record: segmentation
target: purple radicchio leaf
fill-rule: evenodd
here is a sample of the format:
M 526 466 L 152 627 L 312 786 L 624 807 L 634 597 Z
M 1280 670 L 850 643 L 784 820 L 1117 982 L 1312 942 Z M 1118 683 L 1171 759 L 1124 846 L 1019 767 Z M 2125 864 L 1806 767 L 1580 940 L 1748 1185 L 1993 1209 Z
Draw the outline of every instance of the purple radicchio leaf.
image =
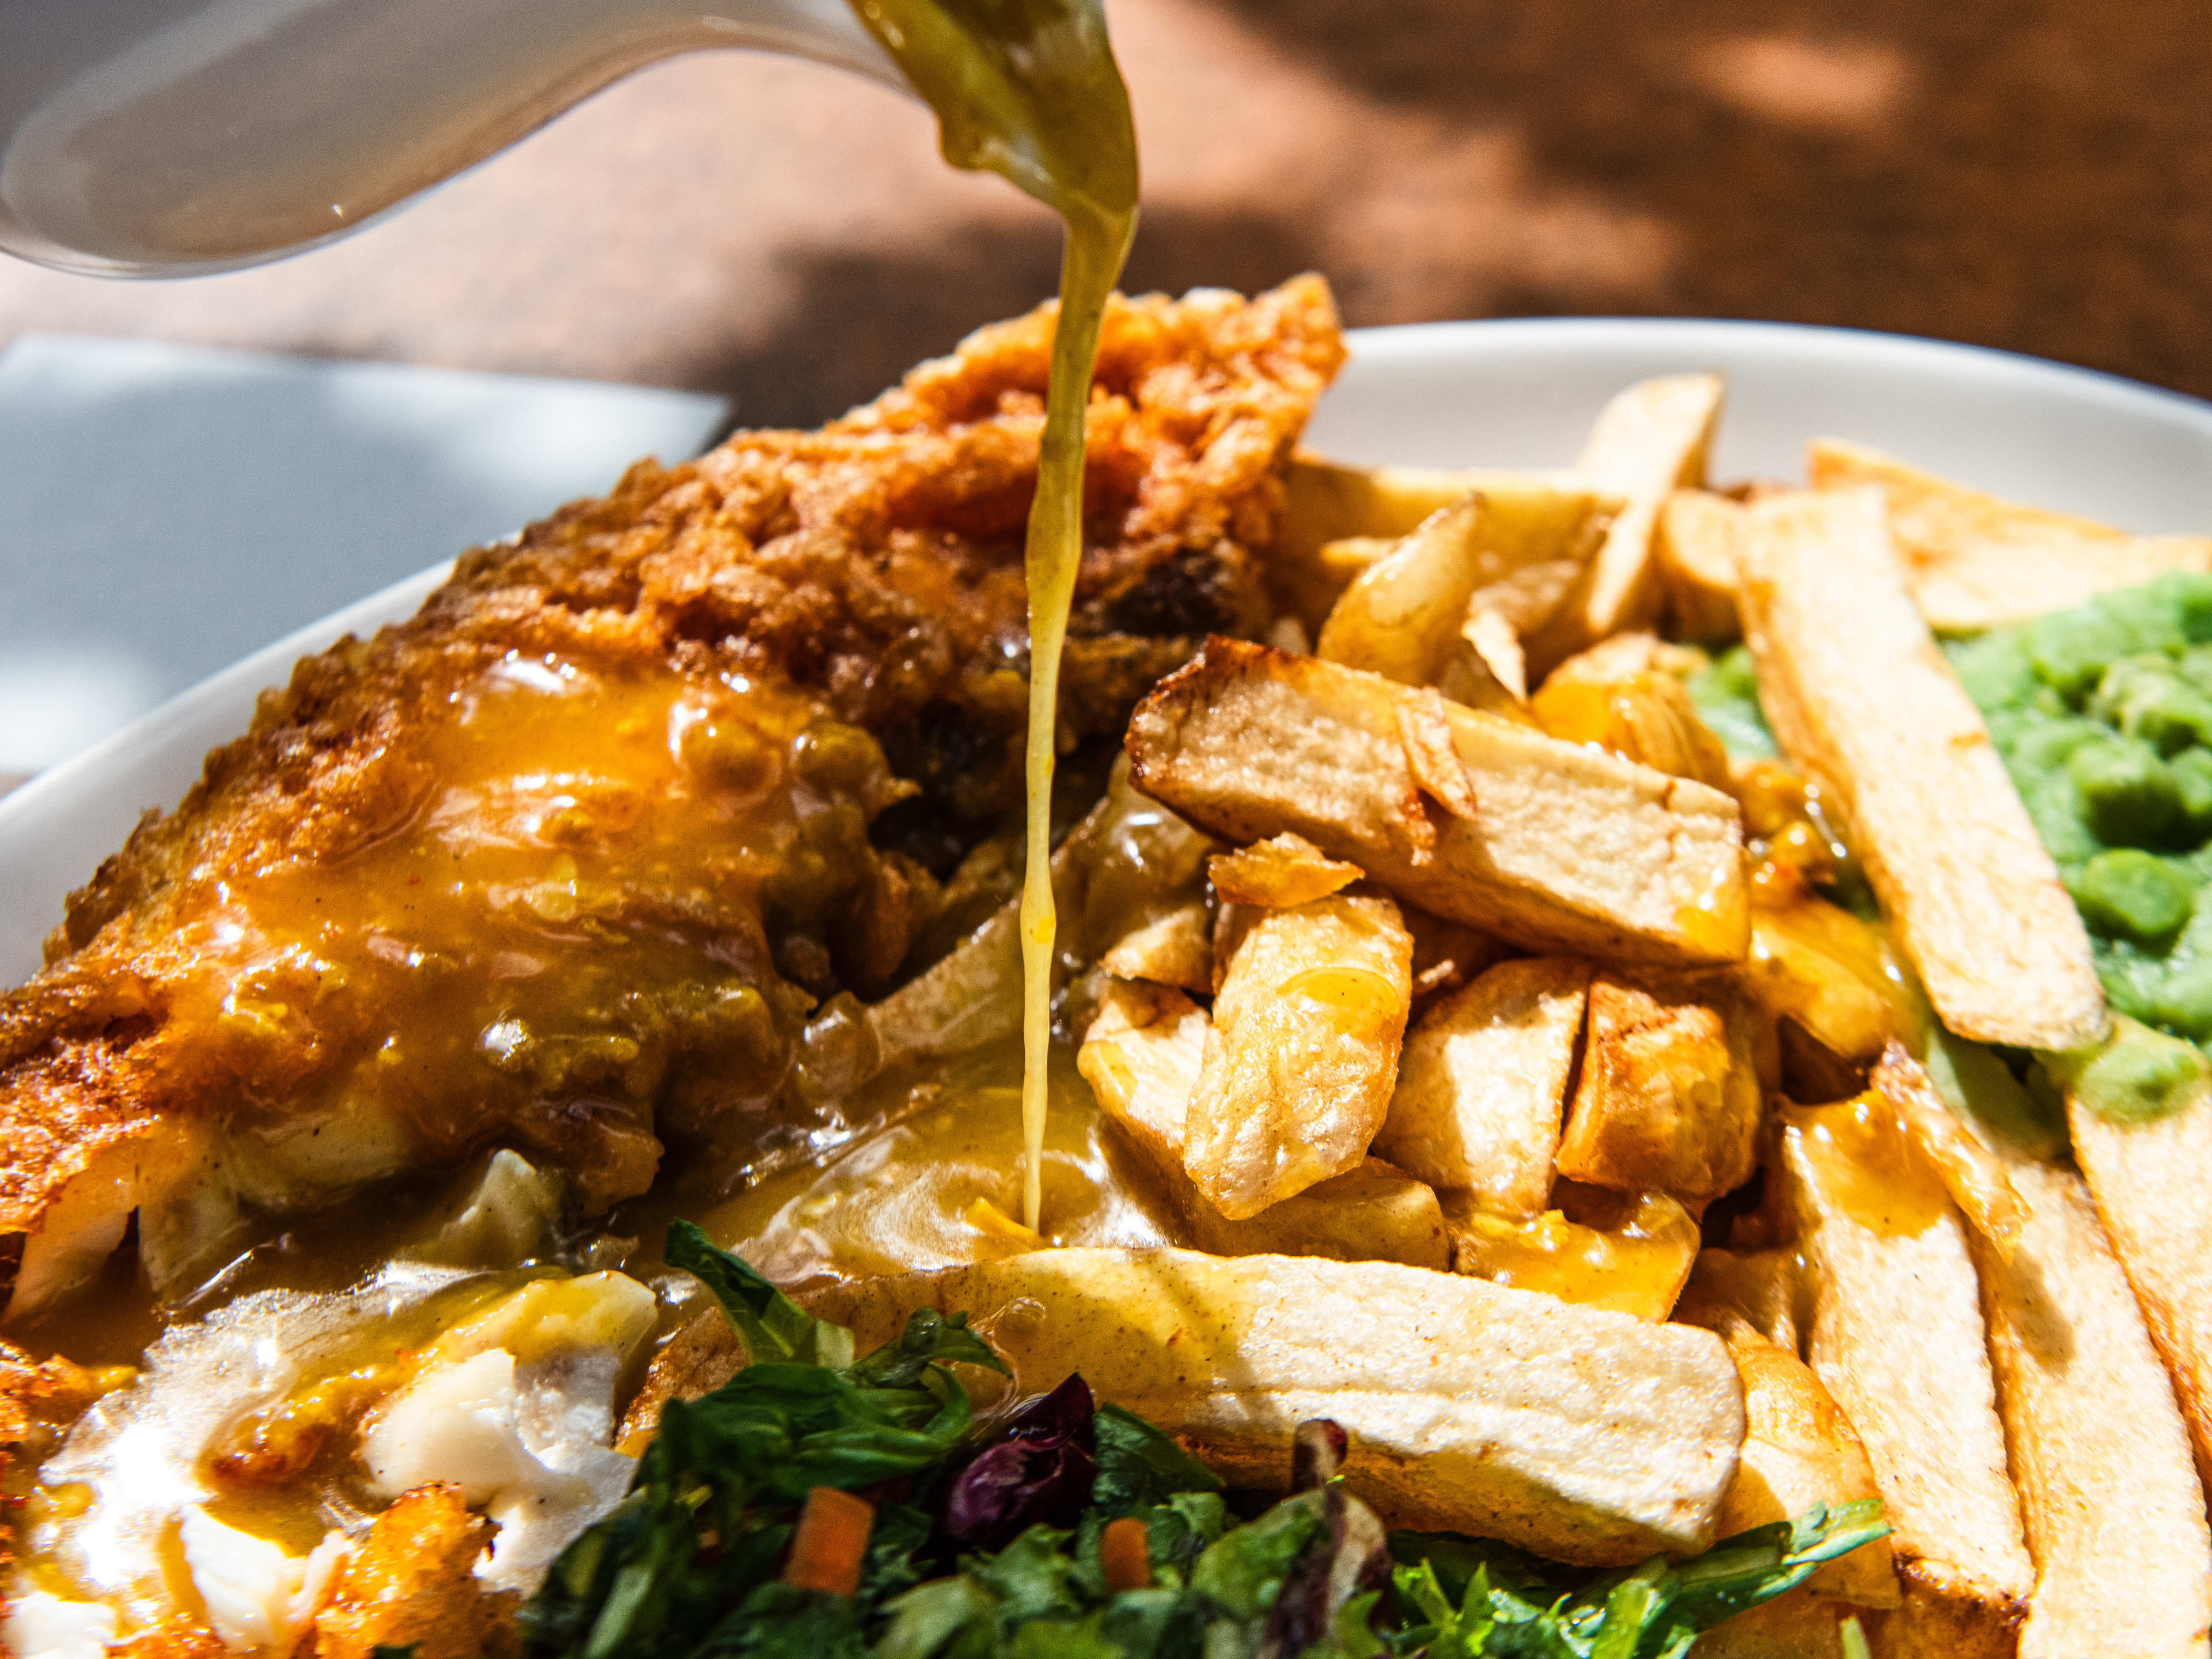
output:
M 1357 1595 L 1380 1589 L 1389 1581 L 1390 1563 L 1386 1528 L 1372 1510 L 1340 1486 L 1324 1485 L 1305 1501 L 1317 1503 L 1324 1525 L 1290 1567 L 1269 1615 L 1255 1659 L 1295 1659 L 1330 1637 L 1340 1611 Z
M 1093 1434 L 1094 1401 L 1090 1389 L 1079 1375 L 1072 1375 L 1058 1388 L 1026 1406 L 1006 1425 L 1000 1437 L 981 1450 L 952 1476 L 945 1489 L 939 1512 L 939 1528 L 963 1548 L 1000 1549 L 1030 1526 L 1041 1523 L 1071 1526 L 1079 1518 L 1096 1476 Z
M 1348 1438 L 1345 1431 L 1333 1419 L 1316 1419 L 1300 1422 L 1294 1432 L 1291 1492 L 1298 1493 L 1325 1485 L 1335 1477 L 1347 1452 Z

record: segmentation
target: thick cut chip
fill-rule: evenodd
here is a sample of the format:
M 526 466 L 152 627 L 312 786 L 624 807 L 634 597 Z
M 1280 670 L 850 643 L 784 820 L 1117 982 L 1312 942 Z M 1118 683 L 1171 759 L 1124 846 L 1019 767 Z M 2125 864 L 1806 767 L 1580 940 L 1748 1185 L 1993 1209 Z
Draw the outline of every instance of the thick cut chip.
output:
M 2073 1147 L 2112 1243 L 2141 1305 L 2150 1334 L 2168 1369 L 2193 1443 L 2200 1479 L 2212 1489 L 2212 1091 L 2199 1085 L 2161 1115 L 2135 1122 L 2115 1121 L 2069 1091 L 2069 1121 Z
M 1449 1265 L 1451 1244 L 1441 1205 L 1432 1188 L 1381 1158 L 1368 1158 L 1353 1170 L 1317 1183 L 1244 1220 L 1229 1220 L 1200 1201 L 1188 1201 L 1182 1207 L 1190 1241 L 1210 1254 L 1223 1256 L 1278 1255 L 1321 1257 L 1346 1261 L 1382 1261 L 1442 1271 Z
M 1303 558 L 1293 560 L 1279 552 L 1269 568 L 1289 620 L 1296 621 L 1309 642 L 1320 629 L 1338 598 L 1360 574 L 1396 550 L 1401 538 L 1396 536 L 1352 536 L 1328 542 Z M 1310 643 L 1296 647 L 1310 652 Z
M 1499 524 L 1522 522 L 1538 529 L 1553 522 L 1562 497 L 1585 493 L 1588 487 L 1568 471 L 1449 471 L 1391 466 L 1366 467 L 1335 463 L 1303 452 L 1293 458 L 1285 477 L 1285 508 L 1280 532 L 1269 562 L 1270 576 L 1285 606 L 1316 632 L 1351 580 L 1439 510 L 1481 492 Z M 1608 516 L 1619 503 L 1607 501 Z
M 1471 605 L 1461 635 L 1473 650 L 1487 676 L 1517 701 L 1525 701 L 1528 692 L 1525 654 L 1519 642 L 1519 631 L 1504 613 L 1484 605 Z M 1455 701 L 1468 702 L 1467 698 L 1455 696 Z
M 1804 1281 L 1794 1250 L 1781 1248 L 1741 1250 L 1715 1248 L 1701 1249 L 1684 1294 L 1686 1306 L 1726 1310 L 1742 1318 L 1777 1346 L 1794 1354 L 1802 1352 L 1799 1315 Z M 1711 1323 L 1704 1319 L 1690 1319 L 1689 1322 Z
M 1525 702 L 1529 690 L 1527 656 L 1521 640 L 1555 615 L 1581 578 L 1585 565 L 1567 559 L 1529 564 L 1506 578 L 1478 590 L 1470 599 L 1462 635 L 1474 649 L 1480 665 L 1517 702 Z M 1449 692 L 1455 683 L 1455 672 L 1449 669 L 1438 684 Z M 1475 665 L 1464 657 L 1455 659 L 1455 666 L 1462 670 Z
M 1107 1116 L 1116 1123 L 1155 1174 L 1164 1177 L 1182 1167 L 1189 1102 L 1202 1063 L 1210 1023 L 1207 1013 L 1177 991 L 1150 985 L 1113 984 L 1106 988 L 1078 1056 L 1078 1065 Z
M 1462 633 L 1477 595 L 1486 596 L 1481 609 L 1504 614 L 1523 612 L 1551 584 L 1546 581 L 1523 594 L 1514 578 L 1564 564 L 1575 574 L 1587 564 L 1610 523 L 1610 501 L 1586 489 L 1559 491 L 1545 512 L 1533 495 L 1494 505 L 1486 495 L 1472 495 L 1440 510 L 1353 580 L 1319 629 L 1317 655 L 1412 685 L 1436 684 L 1449 663 L 1468 649 Z
M 1034 1392 L 1079 1371 L 1099 1397 L 1138 1413 L 1177 1437 L 1237 1486 L 1281 1487 L 1295 1425 L 1311 1417 L 1332 1418 L 1348 1433 L 1347 1484 L 1393 1522 L 1497 1537 L 1571 1563 L 1619 1564 L 1705 1547 L 1736 1464 L 1744 1423 L 1740 1383 L 1723 1344 L 1708 1332 L 1643 1322 L 1466 1278 L 1389 1265 L 1270 1256 L 1219 1259 L 1188 1252 L 1064 1249 L 937 1273 L 833 1285 L 811 1300 L 817 1314 L 852 1325 L 862 1352 L 896 1335 L 913 1309 L 969 1310 L 1013 1364 L 1017 1390 Z
M 1893 1038 L 1869 1076 L 1872 1089 L 1889 1103 L 1904 1133 L 1915 1142 L 1974 1231 L 1987 1241 L 2001 1257 L 2008 1257 L 2027 1219 L 2027 1209 L 2013 1186 L 2003 1161 L 1974 1136 L 1945 1103 L 1922 1064 Z
M 1367 466 L 1333 461 L 1304 449 L 1294 453 L 1285 477 L 1285 505 L 1277 553 L 1293 559 L 1332 541 L 1354 537 L 1398 538 L 1407 534 L 1440 509 L 1480 491 L 1502 503 L 1516 518 L 1540 521 L 1556 509 L 1559 496 L 1588 489 L 1570 470 L 1437 469 L 1393 465 Z
M 1135 786 L 1204 827 L 1245 842 L 1292 830 L 1395 893 L 1439 916 L 1486 929 L 1529 948 L 1657 964 L 1741 961 L 1750 933 L 1738 806 L 1722 792 L 1447 703 L 1453 739 L 1479 807 L 1473 820 L 1430 812 L 1406 754 L 1398 709 L 1409 692 L 1379 677 L 1218 636 L 1139 708 L 1127 738 Z
M 1577 590 L 1544 628 L 1525 642 L 1535 678 L 1571 654 L 1625 629 L 1647 625 L 1658 618 L 1660 590 L 1652 555 L 1658 515 L 1668 496 L 1677 488 L 1703 484 L 1707 453 L 1721 408 L 1725 385 L 1715 374 L 1664 377 L 1632 386 L 1616 396 L 1601 411 L 1576 464 L 1576 475 L 1591 485 L 1625 500 Z
M 1410 1004 L 1412 941 L 1395 905 L 1389 898 L 1338 895 L 1299 906 L 1264 912 L 1245 929 L 1227 959 L 1187 1125 L 1185 1166 L 1200 1194 L 1226 1218 L 1241 1220 L 1313 1184 L 1358 1166 L 1387 1113 Z
M 1079 1066 L 1106 1115 L 1116 1122 L 1170 1200 L 1190 1242 L 1215 1255 L 1315 1255 L 1347 1261 L 1374 1260 L 1440 1268 L 1449 1261 L 1449 1241 L 1437 1195 L 1428 1185 L 1379 1158 L 1367 1158 L 1358 1167 L 1308 1188 L 1243 1221 L 1229 1221 L 1200 1197 L 1183 1169 L 1186 1120 L 1202 1063 L 1209 1017 L 1182 995 L 1156 987 L 1116 986 L 1108 988 L 1079 1054 Z
M 1426 1009 L 1406 1040 L 1387 1120 L 1374 1143 L 1375 1152 L 1437 1187 L 1468 1191 L 1480 1207 L 1503 1218 L 1533 1218 L 1547 1206 L 1567 1083 L 1573 1066 L 1592 969 L 1585 962 L 1559 958 L 1529 958 L 1500 963 Z
M 1712 977 L 1652 976 L 1632 979 L 1606 972 L 1589 988 L 1588 1028 L 1580 1075 L 1556 1157 L 1558 1172 L 1574 1180 L 1622 1191 L 1664 1191 L 1690 1200 L 1711 1200 L 1744 1183 L 1753 1169 L 1761 1102 L 1750 1009 L 1729 985 Z
M 1704 725 L 1681 680 L 1668 672 L 1645 671 L 1603 683 L 1565 672 L 1578 658 L 1552 676 L 1532 700 L 1531 711 L 1540 729 L 1565 741 L 1597 744 L 1629 760 L 1725 790 L 1731 781 L 1726 752 L 1719 739 Z
M 1766 1336 L 1753 1316 L 1735 1305 L 1730 1294 L 1732 1271 L 1698 1271 L 1674 1313 L 1676 1321 L 1711 1329 L 1727 1343 L 1744 1387 L 1747 1427 L 1739 1468 L 1724 1508 L 1723 1536 L 1796 1516 L 1818 1504 L 1835 1506 L 1881 1496 L 1862 1440 L 1818 1377 L 1794 1352 Z M 1808 1590 L 1870 1606 L 1895 1607 L 1900 1600 L 1888 1543 L 1884 1539 L 1820 1566 L 1807 1582 Z
M 1737 599 L 1740 539 L 1743 532 L 1743 506 L 1726 497 L 1701 489 L 1680 489 L 1669 494 L 1659 516 L 1653 558 L 1673 634 L 1677 637 L 1717 644 L 1736 638 L 1741 630 Z
M 1776 1024 L 1788 1018 L 1840 1060 L 1862 1068 L 1875 1060 L 1899 1030 L 1893 1003 L 1849 963 L 1823 947 L 1839 927 L 1856 920 L 1807 893 L 1782 904 L 1762 903 L 1759 886 L 1753 887 L 1752 950 L 1738 980 L 1765 1019 Z
M 1106 951 L 1100 963 L 1108 973 L 1123 979 L 1141 980 L 1210 994 L 1212 984 L 1211 951 L 1212 919 L 1203 903 L 1192 902 L 1131 931 Z
M 1364 878 L 1358 866 L 1331 859 L 1311 843 L 1293 834 L 1285 833 L 1235 851 L 1213 856 L 1208 862 L 1209 875 L 1218 895 L 1224 902 L 1287 908 L 1326 897 Z
M 2080 605 L 2100 592 L 2140 585 L 2168 570 L 2212 571 L 2212 538 L 2196 536 L 2138 537 L 2083 519 L 2015 504 L 1922 471 L 1875 450 L 1834 440 L 1815 440 L 1808 447 L 1808 477 L 1817 489 L 1876 485 L 1885 491 L 1889 523 L 1905 567 L 1906 585 L 1931 629 L 1971 633 Z
M 1613 635 L 1565 660 L 1552 671 L 1545 684 L 1577 680 L 1602 686 L 1644 674 L 1665 673 L 1681 680 L 1710 664 L 1710 658 L 1698 649 L 1664 640 L 1650 631 L 1639 629 Z
M 1887 1510 L 1905 1605 L 1888 1618 L 1897 1645 L 1916 1652 L 1939 1630 L 1960 1655 L 2009 1656 L 2035 1580 L 2012 1483 L 1966 1227 L 1936 1176 L 1882 1102 L 1866 1097 L 1854 1103 L 1785 1111 L 1777 1174 L 1813 1286 L 1807 1357 L 1865 1445 Z
M 2010 1175 L 2029 1209 L 2009 1258 L 1972 1233 L 2002 1412 L 2038 1580 L 2021 1637 L 2021 1659 L 2203 1654 L 2212 1611 L 2212 1540 L 2187 1432 L 2136 1301 L 2079 1176 L 2026 1158 L 2011 1159 Z M 2124 1500 L 2126 1522 L 2116 1527 L 2112 1510 Z
M 1746 628 L 1765 712 L 1790 759 L 1831 791 L 1850 823 L 1869 878 L 1946 1027 L 1973 1040 L 2058 1050 L 2083 1048 L 2102 1036 L 2107 1021 L 2086 930 L 1992 745 L 1981 716 L 1952 674 L 1905 592 L 1876 489 L 1778 495 L 1750 507 L 1743 593 Z

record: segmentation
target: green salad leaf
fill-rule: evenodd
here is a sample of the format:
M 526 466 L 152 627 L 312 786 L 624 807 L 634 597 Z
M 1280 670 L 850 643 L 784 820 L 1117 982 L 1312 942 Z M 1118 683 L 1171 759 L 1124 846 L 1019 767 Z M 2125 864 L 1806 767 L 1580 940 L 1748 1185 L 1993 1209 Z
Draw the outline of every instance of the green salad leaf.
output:
M 1111 1518 L 1165 1503 L 1176 1494 L 1216 1492 L 1222 1484 L 1205 1465 L 1142 1418 L 1108 1402 L 1097 1407 L 1094 1426 L 1097 1471 L 1091 1494 L 1092 1504 Z
M 570 1544 L 520 1616 L 526 1659 L 1680 1659 L 1702 1632 L 1801 1583 L 1818 1565 L 1885 1534 L 1878 1503 L 1820 1510 L 1728 1539 L 1698 1558 L 1602 1572 L 1559 1566 L 1493 1541 L 1439 1534 L 1393 1534 L 1333 1475 L 1345 1440 L 1333 1424 L 1306 1425 L 1299 1437 L 1333 1450 L 1294 1479 L 1307 1488 L 1267 1506 L 1232 1508 L 1215 1475 L 1157 1427 L 1073 1383 L 980 1431 L 952 1365 L 1006 1367 L 962 1315 L 914 1314 L 897 1339 L 855 1361 L 849 1334 L 812 1318 L 745 1263 L 682 1223 L 672 1228 L 667 1258 L 710 1287 L 755 1361 L 713 1394 L 667 1404 L 623 1504 Z M 854 1595 L 784 1583 L 778 1573 L 807 1493 L 818 1486 L 864 1493 L 876 1510 Z M 947 1519 L 960 1504 L 1040 1490 L 1010 1450 L 1073 1442 L 1090 1483 L 1048 1508 L 1012 1509 L 1003 1548 L 968 1549 Z M 1150 1582 L 1116 1589 L 1109 1580 L 1101 1546 L 1115 1522 L 1142 1525 Z
M 769 1651 L 765 1623 L 819 1626 L 829 1653 L 841 1650 L 826 1631 L 840 1617 L 856 1620 L 922 1577 L 915 1559 L 930 1534 L 927 1516 L 895 1505 L 880 1512 L 863 1568 L 861 1591 L 841 1613 L 777 1595 L 773 1576 L 799 1506 L 816 1486 L 854 1492 L 933 1472 L 962 1445 L 973 1420 L 967 1393 L 946 1366 L 954 1363 L 1006 1368 L 960 1316 L 916 1311 L 896 1340 L 854 1364 L 827 1363 L 853 1352 L 850 1333 L 809 1316 L 738 1256 L 716 1249 L 702 1231 L 679 1221 L 672 1227 L 667 1257 L 714 1291 L 756 1361 L 717 1390 L 695 1401 L 669 1401 L 623 1503 L 570 1544 L 521 1615 L 526 1654 L 573 1659 L 678 1659 L 678 1656 Z
M 716 1248 L 703 1229 L 680 1218 L 671 1223 L 663 1249 L 665 1262 L 699 1279 L 715 1297 L 755 1364 L 779 1361 L 842 1368 L 853 1362 L 853 1343 L 850 1331 L 808 1315 L 741 1256 Z
M 1698 1557 L 1678 1564 L 1659 1556 L 1635 1568 L 1589 1576 L 1556 1567 L 1506 1547 L 1484 1540 L 1399 1533 L 1390 1540 L 1399 1592 L 1424 1620 L 1403 1650 L 1425 1653 L 1427 1659 L 1680 1659 L 1703 1632 L 1802 1583 L 1819 1565 L 1887 1534 L 1880 1502 L 1866 1500 L 1831 1509 L 1818 1505 L 1791 1521 L 1773 1522 L 1723 1540 Z

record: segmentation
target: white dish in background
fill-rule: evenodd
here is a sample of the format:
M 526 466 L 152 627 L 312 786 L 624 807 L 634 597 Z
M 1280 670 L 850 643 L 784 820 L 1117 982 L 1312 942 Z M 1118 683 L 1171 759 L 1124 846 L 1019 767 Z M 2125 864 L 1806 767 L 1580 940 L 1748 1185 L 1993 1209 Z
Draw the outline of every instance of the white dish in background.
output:
M 698 392 L 387 363 L 305 358 L 149 340 L 26 333 L 0 350 L 0 773 L 31 775 L 57 765 L 268 642 L 462 549 L 507 534 L 565 500 L 603 491 L 641 454 L 677 460 L 702 449 L 728 422 L 727 399 Z
M 1783 325 L 1638 319 L 1563 319 L 1439 324 L 1354 331 L 1352 359 L 1307 435 L 1312 447 L 1351 460 L 1436 465 L 1558 466 L 1571 461 L 1599 406 L 1626 383 L 1663 373 L 1716 368 L 1729 376 L 1729 391 L 1714 476 L 1799 478 L 1806 440 L 1835 434 L 1893 451 L 1911 462 L 2002 495 L 2149 533 L 2212 531 L 2212 405 L 2079 369 L 1966 347 L 1894 337 Z M 444 567 L 396 585 L 246 658 L 0 802 L 0 985 L 18 983 L 37 968 L 42 936 L 61 919 L 63 898 L 120 844 L 143 809 L 173 805 L 198 775 L 204 751 L 246 730 L 258 689 L 284 682 L 296 657 L 411 613 L 443 574 Z

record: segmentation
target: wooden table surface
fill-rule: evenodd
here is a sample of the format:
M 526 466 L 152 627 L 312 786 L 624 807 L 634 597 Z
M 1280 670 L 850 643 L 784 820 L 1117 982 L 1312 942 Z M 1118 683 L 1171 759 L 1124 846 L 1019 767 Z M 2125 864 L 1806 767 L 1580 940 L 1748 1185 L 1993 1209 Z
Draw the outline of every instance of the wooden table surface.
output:
M 1329 275 L 1352 323 L 1561 312 L 1713 314 L 1863 325 L 2008 346 L 2212 394 L 2212 4 L 2179 0 L 1109 0 L 1144 143 L 1148 192 L 1132 286 L 1260 285 L 1309 266 Z M 994 179 L 956 176 L 936 161 L 928 118 L 889 93 L 813 66 L 736 53 L 673 60 L 619 85 L 436 196 L 342 245 L 264 270 L 180 283 L 117 283 L 65 276 L 0 259 L 0 339 L 28 327 L 162 336 L 294 350 L 679 385 L 734 393 L 749 423 L 810 423 L 872 393 L 911 362 L 1050 292 L 1057 234 L 1044 216 Z

